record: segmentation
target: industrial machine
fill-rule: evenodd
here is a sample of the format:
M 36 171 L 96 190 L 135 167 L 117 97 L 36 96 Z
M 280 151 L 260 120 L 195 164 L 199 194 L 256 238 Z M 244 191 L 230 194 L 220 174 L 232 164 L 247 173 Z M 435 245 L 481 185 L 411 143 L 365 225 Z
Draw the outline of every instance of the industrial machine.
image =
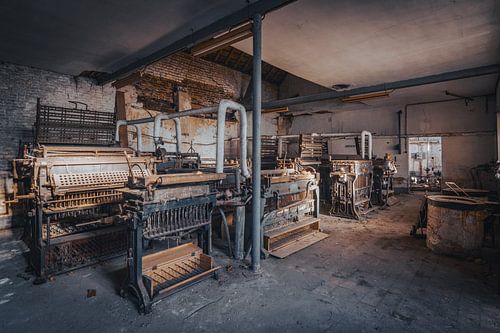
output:
M 390 206 L 399 201 L 394 197 L 393 182 L 393 176 L 398 172 L 391 154 L 387 153 L 383 159 L 373 159 L 373 182 L 371 198 L 371 204 L 378 206 Z
M 126 198 L 125 211 L 128 228 L 129 248 L 127 256 L 128 275 L 126 284 L 121 291 L 123 296 L 130 290 L 138 298 L 140 313 L 149 313 L 153 299 L 159 296 L 166 296 L 172 293 L 210 276 L 215 276 L 218 269 L 210 255 L 211 249 L 211 231 L 212 211 L 216 205 L 216 184 L 224 178 L 224 174 L 196 172 L 192 172 L 158 175 L 129 177 L 128 187 L 122 190 Z M 152 241 L 167 241 L 167 249 L 160 250 L 152 249 L 147 255 L 142 248 L 144 239 L 153 245 Z M 194 241 L 198 244 L 193 243 L 193 235 L 197 235 Z M 175 246 L 170 247 L 171 240 Z
M 313 168 L 305 167 L 295 164 L 293 168 L 287 169 L 263 170 L 261 176 L 262 190 L 263 213 L 261 224 L 262 245 L 264 254 L 280 258 L 288 256 L 329 236 L 321 231 L 319 217 L 319 175 Z
M 361 134 L 361 156 L 354 155 L 352 159 L 334 159 L 330 156 L 323 158 L 321 165 L 319 166 L 321 177 L 321 196 L 330 206 L 330 214 L 341 217 L 357 219 L 370 210 L 373 180 L 372 147 L 372 140 L 371 133 L 364 131 Z M 368 152 L 366 155 L 366 142 L 368 147 Z
M 309 165 L 317 169 L 320 164 L 323 157 L 328 155 L 328 150 L 327 141 L 323 140 L 322 136 L 318 135 L 306 134 L 301 134 L 299 137 L 299 158 L 301 165 L 305 166 Z
M 148 175 L 151 166 L 149 157 L 138 157 L 133 150 L 126 148 L 109 147 L 113 142 L 114 118 L 113 113 L 41 105 L 38 100 L 34 144 L 25 146 L 20 157 L 13 161 L 13 172 L 17 188 L 14 201 L 24 205 L 27 210 L 27 220 L 24 237 L 30 249 L 30 264 L 37 276 L 36 283 L 45 281 L 48 276 L 68 271 L 125 253 L 126 249 L 126 227 L 119 219 L 123 197 L 119 190 L 125 186 L 130 170 L 130 163 L 137 166 L 133 173 L 136 177 Z
M 161 114 L 148 121 L 154 121 L 153 137 L 157 143 L 157 153 L 158 163 L 155 169 L 159 174 L 140 176 L 131 173 L 126 188 L 121 190 L 125 197 L 124 214 L 128 227 L 128 252 L 127 259 L 128 275 L 126 284 L 122 289 L 123 296 L 130 291 L 138 299 L 140 312 L 150 312 L 153 299 L 162 296 L 166 296 L 187 286 L 210 276 L 216 276 L 218 268 L 210 256 L 212 245 L 212 214 L 219 201 L 228 203 L 232 198 L 231 188 L 239 189 L 237 176 L 249 177 L 246 162 L 235 166 L 235 173 L 229 182 L 224 182 L 226 175 L 224 164 L 224 125 L 227 110 L 237 110 L 240 115 L 240 161 L 246 161 L 246 114 L 243 106 L 228 100 L 222 100 L 217 108 L 180 112 L 176 114 Z M 199 156 L 193 151 L 181 153 L 181 130 L 179 117 L 209 113 L 217 111 L 217 128 L 216 161 L 214 170 L 202 169 Z M 163 120 L 173 120 L 176 124 L 176 153 L 169 153 L 161 148 L 160 128 Z M 130 121 L 118 123 L 115 136 L 118 141 L 118 126 L 138 125 Z M 143 249 L 143 243 L 149 244 L 150 249 Z
M 341 217 L 358 219 L 371 208 L 372 179 L 373 175 L 371 160 L 330 160 L 324 160 L 320 167 L 321 173 L 323 198 L 330 204 L 330 214 Z

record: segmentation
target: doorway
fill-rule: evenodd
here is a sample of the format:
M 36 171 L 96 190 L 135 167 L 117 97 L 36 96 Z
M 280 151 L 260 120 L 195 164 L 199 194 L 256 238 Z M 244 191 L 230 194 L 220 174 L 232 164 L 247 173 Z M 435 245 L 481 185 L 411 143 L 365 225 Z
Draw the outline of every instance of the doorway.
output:
M 409 167 L 410 189 L 415 190 L 440 191 L 441 187 L 442 169 L 442 142 L 441 137 L 411 137 L 408 139 L 409 159 Z

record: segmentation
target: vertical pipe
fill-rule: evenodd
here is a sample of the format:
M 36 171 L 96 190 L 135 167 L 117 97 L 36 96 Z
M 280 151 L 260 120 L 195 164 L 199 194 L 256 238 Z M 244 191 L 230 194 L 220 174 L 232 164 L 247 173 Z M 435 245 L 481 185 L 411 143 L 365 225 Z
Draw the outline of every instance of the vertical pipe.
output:
M 179 155 L 181 153 L 182 141 L 182 133 L 180 119 L 178 118 L 173 118 L 173 119 L 175 123 L 176 141 L 176 151 Z
M 238 260 L 244 260 L 244 241 L 245 219 L 245 205 L 242 205 L 235 208 L 235 246 L 235 258 Z
M 137 148 L 136 150 L 137 154 L 141 153 L 142 151 L 142 131 L 140 125 L 135 125 L 137 138 Z
M 253 106 L 252 123 L 253 139 L 252 144 L 253 148 L 252 159 L 252 175 L 253 179 L 252 184 L 252 270 L 255 272 L 260 270 L 260 252 L 261 246 L 260 241 L 261 207 L 261 103 L 261 87 L 262 73 L 261 69 L 262 47 L 262 39 L 261 32 L 262 18 L 259 13 L 254 15 L 253 20 L 253 70 L 252 74 L 253 92 L 253 98 L 252 102 Z
M 402 154 L 402 150 L 401 143 L 402 145 L 401 130 L 401 126 L 402 110 L 400 110 L 397 112 L 398 118 L 398 154 L 400 155 Z

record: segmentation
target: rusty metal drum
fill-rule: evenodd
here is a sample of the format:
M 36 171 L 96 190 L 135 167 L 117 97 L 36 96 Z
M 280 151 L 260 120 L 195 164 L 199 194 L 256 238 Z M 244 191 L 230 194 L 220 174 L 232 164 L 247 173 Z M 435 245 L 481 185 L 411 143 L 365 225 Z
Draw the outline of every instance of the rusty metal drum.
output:
M 477 254 L 480 250 L 482 245 L 484 232 L 483 222 L 487 216 L 486 205 L 481 201 L 476 199 L 463 197 L 440 195 L 434 195 L 427 198 L 428 205 L 427 232 L 427 247 L 434 252 L 444 254 L 462 256 Z
M 442 194 L 445 195 L 450 196 L 471 197 L 471 198 L 480 200 L 487 201 L 490 195 L 490 191 L 481 189 L 464 188 L 462 192 L 458 191 L 456 194 L 451 188 L 447 188 L 442 190 Z

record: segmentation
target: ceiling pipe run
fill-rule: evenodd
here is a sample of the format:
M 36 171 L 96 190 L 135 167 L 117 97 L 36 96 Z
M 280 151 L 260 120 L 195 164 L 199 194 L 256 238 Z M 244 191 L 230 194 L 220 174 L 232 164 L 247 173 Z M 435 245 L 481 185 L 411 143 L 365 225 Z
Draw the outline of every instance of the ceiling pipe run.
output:
M 322 93 L 285 99 L 262 103 L 262 109 L 269 109 L 280 108 L 293 105 L 332 99 L 378 91 L 384 91 L 388 89 L 398 89 L 436 83 L 492 74 L 500 73 L 500 63 L 494 65 L 486 66 L 451 72 L 444 73 L 422 77 L 365 87 L 342 91 L 333 91 Z M 194 109 L 182 111 L 183 116 L 191 116 L 217 112 L 217 106 L 212 106 L 199 109 Z M 151 118 L 141 118 L 143 119 L 130 120 L 128 124 L 138 124 L 152 122 Z M 245 105 L 246 111 L 251 112 L 253 107 L 249 105 Z

